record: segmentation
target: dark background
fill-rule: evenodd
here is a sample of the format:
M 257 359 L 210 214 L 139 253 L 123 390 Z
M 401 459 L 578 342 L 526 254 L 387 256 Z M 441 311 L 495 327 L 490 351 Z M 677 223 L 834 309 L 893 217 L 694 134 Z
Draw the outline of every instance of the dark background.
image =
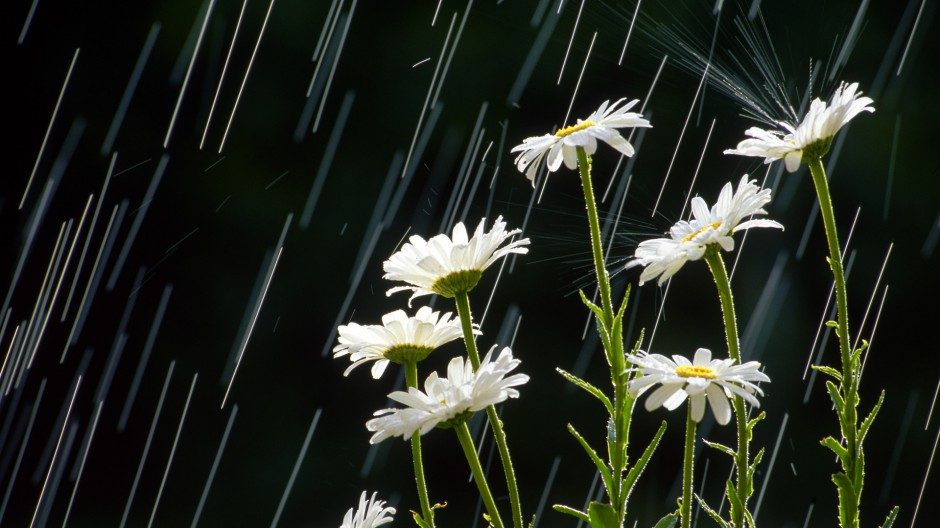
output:
M 539 204 L 531 208 L 533 189 L 511 164 L 510 147 L 562 124 L 589 47 L 591 52 L 568 122 L 587 115 L 606 99 L 641 98 L 654 128 L 634 140 L 638 152 L 608 262 L 617 293 L 633 283 L 628 344 L 645 328 L 647 348 L 666 289 L 635 286 L 638 270 L 622 271 L 638 240 L 661 234 L 680 217 L 698 163 L 703 160 L 692 192 L 713 203 L 721 186 L 749 171 L 775 188 L 769 214 L 787 229 L 750 232 L 733 278 L 745 358 L 761 360 L 771 378 L 754 446 L 768 449 L 755 484 L 767 487 L 757 521 L 766 526 L 835 526 L 834 458 L 817 441 L 839 432 L 821 381 L 802 378 L 831 284 L 822 225 L 815 221 L 813 188 L 805 169 L 791 176 L 754 159 L 722 156 L 754 122 L 741 117 L 741 103 L 708 86 L 681 136 L 700 79 L 676 35 L 707 52 L 717 20 L 716 69 L 743 78 L 741 31 L 766 37 L 761 23 L 746 19 L 750 4 L 726 3 L 719 17 L 708 2 L 643 2 L 622 66 L 617 65 L 635 3 L 587 2 L 579 14 L 579 2 L 473 2 L 443 2 L 432 27 L 437 2 L 344 2 L 328 48 L 342 53 L 310 61 L 332 6 L 328 1 L 275 3 L 222 153 L 218 149 L 269 4 L 249 1 L 203 149 L 199 145 L 242 3 L 220 0 L 215 4 L 166 149 L 163 144 L 207 5 L 199 2 L 38 2 L 21 44 L 17 42 L 31 7 L 29 1 L 6 6 L 0 23 L 5 132 L 0 194 L 1 272 L 6 274 L 3 354 L 31 320 L 61 225 L 73 218 L 69 244 L 91 193 L 94 212 L 112 159 L 114 166 L 85 262 L 75 271 L 90 219 L 84 224 L 32 364 L 0 402 L 0 493 L 10 493 L 1 525 L 27 526 L 38 507 L 37 523 L 62 523 L 99 399 L 104 401 L 69 519 L 70 526 L 118 526 L 146 450 L 127 526 L 147 525 L 172 455 L 154 524 L 187 527 L 192 521 L 233 409 L 238 409 L 199 521 L 207 526 L 336 526 L 364 488 L 398 506 L 397 526 L 409 525 L 408 510 L 417 508 L 408 445 L 397 438 L 370 450 L 364 423 L 402 381 L 396 367 L 375 382 L 364 367 L 342 378 L 347 362 L 324 357 L 339 322 L 377 323 L 383 314 L 406 306 L 406 294 L 386 299 L 381 265 L 407 233 L 433 236 L 462 218 L 470 225 L 500 215 L 532 239 L 530 254 L 508 261 L 483 322 L 482 348 L 510 342 L 531 380 L 503 410 L 528 518 L 535 512 L 548 481 L 547 503 L 582 507 L 594 480 L 593 467 L 564 428 L 570 421 L 595 445 L 602 446 L 604 415 L 600 405 L 553 373 L 560 366 L 604 387 L 606 368 L 595 338 L 581 342 L 587 314 L 575 292 L 591 291 L 589 246 L 578 179 L 565 168 L 552 176 Z M 897 72 L 920 2 L 865 2 L 860 17 L 853 1 L 767 2 L 762 11 L 783 90 L 798 107 L 814 67 L 814 94 L 827 98 L 839 80 L 857 81 L 878 111 L 857 118 L 827 161 L 842 240 L 860 209 L 848 253 L 851 329 L 857 333 L 874 294 L 862 337 L 875 335 L 863 378 L 861 413 L 866 414 L 883 388 L 888 395 L 869 438 L 863 526 L 876 526 L 892 505 L 901 505 L 900 526 L 909 526 L 937 433 L 937 417 L 928 418 L 938 378 L 936 363 L 938 195 L 936 68 L 938 44 L 935 3 L 925 3 L 901 72 Z M 691 355 L 698 346 L 725 351 L 719 306 L 706 265 L 692 262 L 673 279 L 651 351 Z M 638 408 L 632 434 L 634 458 L 664 418 L 670 427 L 630 503 L 629 525 L 648 526 L 676 506 L 683 416 Z M 424 438 L 432 500 L 449 503 L 438 515 L 438 526 L 471 526 L 477 499 L 453 434 L 435 429 Z M 612 218 L 626 175 L 613 150 L 602 145 L 594 159 L 597 196 L 616 178 L 601 213 Z M 73 344 L 68 340 L 114 206 L 122 215 Z M 729 459 L 704 449 L 696 464 L 705 499 L 717 507 Z M 160 24 L 113 145 L 103 145 L 147 36 Z M 283 231 L 282 249 L 224 409 L 220 409 L 245 332 Z M 929 526 L 938 488 L 936 473 L 929 478 L 916 525 Z M 509 97 L 544 27 L 545 46 L 528 81 Z M 470 297 L 478 318 L 494 289 L 495 267 Z M 72 59 L 79 53 L 31 183 L 27 185 Z M 422 368 L 422 377 L 461 351 L 456 342 L 435 353 Z M 422 110 L 437 66 L 446 71 L 435 109 Z M 700 436 L 731 444 L 734 432 L 707 419 Z M 334 64 L 318 130 L 298 126 L 305 113 L 315 116 Z M 117 428 L 139 367 L 143 375 L 123 431 Z M 420 120 L 428 142 L 402 167 Z M 112 288 L 107 286 L 136 222 L 138 230 Z M 575 525 L 547 507 L 539 526 Z M 144 367 L 140 367 L 163 298 L 166 308 Z M 166 168 L 146 207 L 141 207 L 163 156 Z M 79 286 L 64 321 L 59 321 L 73 277 Z M 837 60 L 849 33 L 858 38 L 846 61 Z M 831 337 L 822 362 L 837 365 L 837 346 Z M 315 419 L 315 427 L 295 478 L 291 475 Z M 669 55 L 652 95 L 645 99 L 665 53 Z M 78 374 L 83 375 L 67 424 L 65 418 Z M 658 211 L 651 212 L 676 152 Z M 501 472 L 494 466 L 492 484 L 502 496 Z M 40 490 L 50 466 L 55 489 Z M 62 446 L 53 464 L 51 453 L 63 429 Z M 320 67 L 311 101 L 305 90 Z M 454 310 L 444 299 L 434 300 L 435 309 Z M 447 203 L 465 185 L 456 210 Z M 148 440 L 163 389 L 162 411 Z

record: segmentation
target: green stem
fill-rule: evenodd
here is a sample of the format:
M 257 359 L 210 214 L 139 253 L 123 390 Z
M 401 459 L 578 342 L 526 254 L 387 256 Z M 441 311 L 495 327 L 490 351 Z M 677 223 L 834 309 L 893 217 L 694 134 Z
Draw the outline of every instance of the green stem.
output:
M 430 504 L 423 468 L 423 459 L 421 447 L 421 437 L 420 433 L 416 431 L 412 436 L 411 440 L 412 456 L 419 500 L 421 507 L 423 519 L 432 527 L 434 526 L 433 515 L 433 510 Z M 417 365 L 415 361 L 404 362 L 406 382 L 407 387 L 418 387 L 418 382 Z
M 749 466 L 749 447 L 751 435 L 747 425 L 747 419 L 744 399 L 736 394 L 732 399 L 732 403 L 736 419 L 738 447 L 735 457 L 736 477 L 736 492 L 745 511 L 738 511 L 733 501 L 731 505 L 731 515 L 734 525 L 739 528 L 744 526 L 748 500 L 753 491 L 748 470 Z M 704 257 L 714 278 L 718 292 L 724 321 L 726 337 L 730 357 L 740 364 L 741 360 L 735 308 L 729 279 L 718 244 L 711 244 L 706 250 Z
M 608 319 L 604 324 L 609 329 L 613 316 L 609 278 L 604 262 L 599 224 L 590 172 L 590 163 L 583 148 L 577 147 L 578 164 L 586 205 L 591 237 L 593 258 L 598 281 L 603 310 Z
M 465 422 L 454 427 L 454 428 L 469 465 L 485 506 L 490 516 L 490 522 L 496 528 L 503 528 L 503 524 L 498 511 L 493 497 L 488 486 L 468 428 Z
M 592 253 L 604 317 L 600 324 L 610 337 L 612 350 L 605 350 L 611 370 L 611 377 L 615 395 L 614 416 L 611 417 L 614 424 L 613 448 L 610 453 L 610 461 L 615 476 L 611 499 L 611 503 L 622 522 L 626 512 L 625 497 L 622 487 L 622 475 L 625 470 L 626 462 L 627 424 L 624 418 L 626 413 L 628 376 L 624 375 L 625 365 L 622 342 L 619 332 L 614 332 L 615 315 L 612 303 L 610 280 L 605 264 L 597 210 L 590 170 L 590 162 L 583 147 L 576 147 L 578 165 L 585 200 L 592 247 Z
M 680 507 L 681 528 L 690 528 L 691 524 L 692 499 L 693 485 L 693 475 L 694 463 L 693 458 L 697 424 L 692 418 L 692 410 L 691 401 L 687 403 L 688 408 L 685 440 L 683 482 L 682 485 L 682 497 Z
M 851 477 L 864 469 L 855 465 L 861 462 L 857 438 L 858 422 L 857 414 L 858 396 L 857 362 L 853 358 L 848 323 L 847 296 L 842 257 L 833 208 L 826 175 L 821 159 L 817 156 L 804 156 L 813 179 L 824 224 L 829 251 L 829 262 L 834 278 L 837 301 L 837 335 L 840 348 L 842 368 L 842 396 L 845 402 L 840 420 L 841 429 L 849 455 L 842 465 L 846 475 Z M 850 505 L 840 504 L 840 510 L 849 512 L 849 525 L 843 528 L 857 528 L 859 524 L 859 509 L 861 489 L 855 492 L 856 503 Z M 840 492 L 839 497 L 841 503 L 843 496 Z
M 514 528 L 523 528 L 521 505 L 518 487 L 504 429 L 494 406 L 489 404 L 486 409 L 486 413 L 493 431 L 507 483 L 513 519 Z M 455 300 L 464 335 L 464 340 L 469 358 L 475 370 L 479 369 L 480 361 L 473 332 L 472 317 L 469 301 L 468 292 L 458 292 L 455 296 Z
M 830 265 L 834 278 L 837 298 L 838 326 L 838 334 L 843 372 L 843 382 L 847 389 L 854 389 L 855 379 L 855 372 L 851 364 L 850 342 L 848 326 L 847 299 L 847 294 L 842 261 L 842 256 L 831 198 L 824 168 L 819 158 L 808 160 L 808 166 L 812 176 L 817 195 L 824 224 L 830 256 L 829 257 Z
M 479 368 L 480 364 L 480 359 L 475 340 L 475 336 L 473 332 L 472 316 L 469 301 L 469 297 L 467 292 L 458 292 L 454 297 L 461 324 L 465 344 L 471 363 L 475 370 Z

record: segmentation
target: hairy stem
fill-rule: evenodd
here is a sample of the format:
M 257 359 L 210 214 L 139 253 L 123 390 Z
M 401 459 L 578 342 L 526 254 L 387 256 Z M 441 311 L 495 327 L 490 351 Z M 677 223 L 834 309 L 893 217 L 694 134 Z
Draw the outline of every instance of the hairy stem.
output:
M 812 176 L 824 224 L 829 251 L 829 264 L 834 277 L 837 305 L 837 335 L 840 348 L 842 372 L 842 384 L 841 389 L 844 402 L 840 424 L 848 456 L 842 463 L 845 474 L 850 477 L 859 471 L 855 464 L 861 463 L 860 450 L 858 443 L 858 421 L 857 414 L 858 396 L 857 363 L 853 358 L 848 323 L 847 294 L 842 259 L 842 254 L 826 174 L 820 158 L 816 156 L 804 156 Z M 859 507 L 861 495 L 861 488 L 854 492 L 855 504 L 848 505 L 840 504 L 840 511 L 849 512 L 848 525 L 842 528 L 857 528 L 859 524 Z M 839 501 L 843 501 L 843 494 L 839 493 Z
M 614 414 L 611 418 L 614 425 L 614 436 L 613 447 L 610 451 L 610 464 L 614 472 L 614 491 L 612 489 L 611 504 L 617 512 L 621 522 L 626 514 L 625 493 L 622 487 L 622 476 L 626 466 L 627 424 L 625 419 L 627 396 L 627 377 L 624 373 L 625 367 L 623 344 L 619 332 L 614 332 L 615 312 L 612 304 L 610 280 L 605 266 L 598 214 L 594 195 L 590 170 L 590 162 L 583 148 L 577 147 L 578 166 L 585 200 L 592 247 L 592 253 L 604 317 L 600 324 L 610 339 L 610 350 L 605 350 L 611 371 L 611 380 L 614 387 Z
M 412 436 L 411 440 L 412 456 L 419 500 L 421 507 L 423 520 L 431 527 L 434 527 L 433 514 L 433 510 L 430 504 L 423 468 L 423 459 L 421 447 L 421 437 L 420 433 L 416 431 Z M 413 361 L 404 363 L 407 387 L 418 387 L 417 363 Z
M 723 316 L 727 343 L 730 357 L 740 364 L 741 360 L 735 309 L 729 278 L 722 258 L 719 245 L 713 244 L 706 249 L 705 259 L 714 278 L 718 292 Z M 747 418 L 744 399 L 740 396 L 734 394 L 732 401 L 736 421 L 738 445 L 735 457 L 736 479 L 736 490 L 744 510 L 747 510 L 747 503 L 753 490 L 750 480 L 748 468 L 750 459 L 749 455 L 750 433 L 747 426 Z M 732 521 L 737 528 L 743 528 L 745 521 L 745 511 L 739 512 L 732 500 L 731 507 L 731 513 Z
M 683 465 L 682 497 L 680 507 L 681 528 L 691 528 L 691 522 L 693 482 L 693 477 L 694 463 L 693 458 L 697 424 L 692 418 L 692 409 L 691 402 L 687 402 L 688 407 Z
M 597 276 L 603 311 L 608 318 L 604 323 L 608 328 L 612 322 L 613 316 L 609 278 L 604 262 L 598 216 L 595 201 L 590 173 L 590 163 L 583 148 L 577 147 L 578 164 L 586 205 L 591 237 L 593 258 Z
M 484 504 L 490 516 L 490 521 L 495 528 L 503 528 L 503 524 L 498 511 L 493 497 L 488 486 L 468 428 L 465 422 L 454 427 L 455 432 L 457 433 L 458 439 L 466 457 Z
M 486 413 L 493 431 L 507 483 L 513 518 L 513 524 L 515 528 L 523 528 L 521 506 L 517 482 L 508 446 L 504 429 L 494 406 L 490 405 L 486 409 Z M 475 341 L 475 337 L 473 333 L 472 316 L 467 292 L 458 292 L 455 296 L 458 314 L 461 321 L 466 349 L 471 362 L 475 370 L 480 367 L 480 360 Z

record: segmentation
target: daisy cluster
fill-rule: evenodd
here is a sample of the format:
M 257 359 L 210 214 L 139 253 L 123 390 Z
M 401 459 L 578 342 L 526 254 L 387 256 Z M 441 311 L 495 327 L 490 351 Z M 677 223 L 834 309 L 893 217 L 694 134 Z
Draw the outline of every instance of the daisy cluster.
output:
M 524 374 L 509 374 L 521 364 L 507 346 L 493 359 L 494 346 L 475 370 L 470 359 L 456 357 L 451 360 L 444 378 L 433 372 L 425 379 L 423 391 L 416 387 L 390 393 L 388 398 L 405 406 L 397 409 L 380 409 L 366 424 L 367 429 L 375 433 L 370 440 L 373 445 L 389 437 L 400 436 L 407 440 L 416 434 L 424 435 L 436 427 L 449 427 L 465 421 L 475 412 L 520 395 L 516 388 L 530 379 Z M 384 263 L 385 279 L 406 283 L 388 290 L 388 295 L 401 291 L 413 292 L 408 304 L 417 297 L 434 294 L 449 297 L 464 295 L 475 287 L 486 269 L 501 258 L 511 254 L 527 254 L 529 239 L 513 239 L 521 230 L 508 228 L 502 217 L 498 217 L 488 232 L 483 219 L 470 237 L 462 221 L 455 225 L 451 236 L 440 234 L 428 239 L 415 234 Z M 372 378 L 380 379 L 390 363 L 402 364 L 416 372 L 418 364 L 438 348 L 465 336 L 464 323 L 450 312 L 442 313 L 425 306 L 410 315 L 402 309 L 383 315 L 381 325 L 364 325 L 353 322 L 338 327 L 338 344 L 333 348 L 334 358 L 348 357 L 351 363 L 343 373 L 347 377 L 357 366 L 372 362 Z M 373 497 L 367 501 L 363 491 L 358 509 L 349 509 L 341 528 L 371 528 L 390 522 L 395 511 Z M 472 335 L 482 334 L 478 326 L 467 320 L 467 331 Z
M 655 279 L 661 286 L 680 270 L 686 262 L 702 259 L 708 248 L 714 246 L 726 251 L 734 251 L 733 233 L 757 227 L 784 229 L 782 225 L 772 220 L 752 217 L 768 214 L 763 207 L 771 201 L 771 190 L 758 187 L 745 173 L 734 190 L 730 182 L 724 185 L 715 204 L 710 208 L 702 197 L 694 197 L 691 203 L 692 219 L 680 221 L 671 227 L 668 238 L 658 238 L 641 242 L 625 268 L 643 267 L 639 284 Z M 758 371 L 761 365 L 755 361 L 733 367 L 734 359 L 712 360 L 710 351 L 700 347 L 692 361 L 676 354 L 672 360 L 660 355 L 627 355 L 626 360 L 640 367 L 630 370 L 644 375 L 630 383 L 630 391 L 637 396 L 656 384 L 662 385 L 647 399 L 646 408 L 652 410 L 662 406 L 672 411 L 688 398 L 691 402 L 693 420 L 697 422 L 704 417 L 704 404 L 707 398 L 719 424 L 727 424 L 732 413 L 726 397 L 736 393 L 753 405 L 759 405 L 753 393 L 761 393 L 752 381 L 769 381 L 766 375 Z M 618 108 L 623 98 L 611 105 L 606 101 L 586 119 L 552 134 L 527 138 L 511 151 L 519 153 L 515 161 L 517 169 L 533 181 L 539 164 L 544 159 L 549 172 L 557 171 L 563 162 L 568 169 L 578 169 L 579 149 L 583 155 L 593 155 L 600 139 L 625 156 L 634 156 L 635 150 L 617 129 L 652 126 L 640 114 L 627 112 L 639 102 L 634 100 Z M 827 112 L 825 103 L 813 103 L 814 124 L 806 126 L 814 133 L 805 133 L 806 138 L 836 133 L 836 121 L 846 122 L 863 109 L 853 98 L 856 85 L 836 94 Z
M 407 283 L 387 290 L 388 295 L 401 291 L 414 291 L 412 298 L 435 293 L 451 297 L 460 292 L 466 293 L 476 285 L 484 271 L 497 260 L 512 253 L 526 254 L 528 239 L 511 240 L 520 230 L 510 230 L 499 216 L 490 231 L 485 231 L 485 220 L 481 221 L 470 238 L 462 221 L 455 225 L 452 237 L 442 233 L 427 240 L 416 234 L 384 263 L 385 279 Z M 458 357 L 451 361 L 446 379 L 432 373 L 425 383 L 426 393 L 412 386 L 408 392 L 394 392 L 388 397 L 408 407 L 400 410 L 386 409 L 376 412 L 382 417 L 368 421 L 367 428 L 376 432 L 371 441 L 375 443 L 390 436 L 409 436 L 417 430 L 422 434 L 453 418 L 518 395 L 517 390 L 508 388 L 526 382 L 529 378 L 519 374 L 503 380 L 503 376 L 518 365 L 509 348 L 504 348 L 495 362 L 489 363 L 489 356 L 475 373 L 468 359 L 466 364 Z M 401 364 L 416 363 L 424 359 L 437 348 L 463 337 L 461 321 L 450 313 L 441 314 L 428 307 L 420 307 L 413 317 L 400 309 L 385 315 L 381 325 L 362 325 L 355 323 L 338 326 L 338 344 L 332 349 L 336 358 L 348 355 L 351 363 L 343 375 L 347 375 L 357 366 L 374 361 L 372 376 L 378 380 L 391 362 Z M 479 326 L 473 325 L 473 334 L 480 334 Z

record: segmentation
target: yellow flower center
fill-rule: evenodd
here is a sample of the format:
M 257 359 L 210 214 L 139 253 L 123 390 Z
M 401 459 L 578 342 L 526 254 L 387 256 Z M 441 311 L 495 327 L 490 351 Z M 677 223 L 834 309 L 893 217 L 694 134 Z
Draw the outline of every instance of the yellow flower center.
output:
M 721 224 L 721 222 L 715 222 L 708 225 L 682 238 L 680 242 L 688 242 L 697 236 L 704 232 L 710 228 L 713 229 L 717 229 Z
M 707 379 L 714 379 L 718 377 L 711 368 L 694 365 L 689 366 L 683 365 L 676 368 L 676 374 L 681 377 L 686 378 L 695 377 Z
M 554 135 L 557 137 L 562 138 L 584 129 L 594 126 L 596 123 L 592 121 L 583 121 L 583 122 L 558 130 Z

